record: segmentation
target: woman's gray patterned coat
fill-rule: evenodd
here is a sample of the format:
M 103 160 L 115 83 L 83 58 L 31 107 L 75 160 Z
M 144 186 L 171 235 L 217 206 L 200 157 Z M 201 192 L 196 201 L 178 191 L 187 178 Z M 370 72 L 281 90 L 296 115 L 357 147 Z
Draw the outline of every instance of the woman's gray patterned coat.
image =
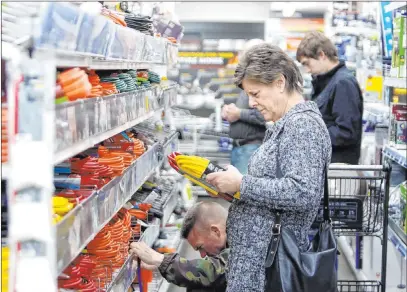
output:
M 320 201 L 323 195 L 324 171 L 330 160 L 331 154 L 331 144 L 329 135 L 316 104 L 312 102 L 305 102 L 295 106 L 283 117 L 267 130 L 263 144 L 252 156 L 249 163 L 248 175 L 244 175 L 241 186 L 241 199 L 234 202 L 230 207 L 227 225 L 228 240 L 231 250 L 227 271 L 228 292 L 264 292 L 265 268 L 264 264 L 268 245 L 271 239 L 271 227 L 274 221 L 275 210 L 282 210 L 282 225 L 294 231 L 299 246 L 304 250 L 309 246 L 308 233 L 317 212 Z M 277 159 L 283 176 L 277 179 L 276 175 Z

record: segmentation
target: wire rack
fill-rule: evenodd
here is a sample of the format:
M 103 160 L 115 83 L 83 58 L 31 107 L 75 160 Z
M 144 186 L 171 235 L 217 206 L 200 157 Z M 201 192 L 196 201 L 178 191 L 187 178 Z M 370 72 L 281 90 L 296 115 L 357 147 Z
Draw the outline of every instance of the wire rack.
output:
M 380 292 L 380 288 L 381 286 L 380 282 L 376 281 L 353 281 L 341 280 L 339 281 L 338 282 L 338 292 Z
M 385 195 L 385 186 L 386 172 L 377 168 L 369 168 L 369 166 L 356 167 L 344 165 L 331 165 L 328 175 L 330 214 L 335 235 L 340 236 L 350 236 L 361 235 L 382 236 L 383 230 L 384 209 Z M 317 218 L 314 223 L 314 228 L 322 221 L 323 207 L 321 202 Z

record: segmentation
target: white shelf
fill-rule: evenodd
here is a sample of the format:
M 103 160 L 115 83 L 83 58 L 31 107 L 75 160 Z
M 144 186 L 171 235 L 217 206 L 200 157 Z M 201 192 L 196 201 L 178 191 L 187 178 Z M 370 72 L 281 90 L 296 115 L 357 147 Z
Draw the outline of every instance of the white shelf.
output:
M 405 1 L 395 2 L 397 1 L 393 1 L 391 2 L 387 5 L 386 5 L 384 9 L 386 13 L 406 6 L 406 2 Z
M 10 171 L 9 169 L 9 165 L 6 163 L 2 163 L 1 166 L 1 176 L 3 180 L 8 179 Z
M 407 88 L 407 78 L 403 78 L 389 77 L 385 77 L 384 84 L 386 86 L 397 88 Z
M 395 247 L 404 258 L 407 258 L 407 240 L 406 235 L 400 227 L 398 227 L 390 218 L 389 223 L 389 230 L 388 237 L 389 239 Z
M 131 122 L 128 122 L 108 131 L 98 134 L 87 139 L 79 142 L 61 151 L 58 151 L 55 155 L 55 165 L 93 146 L 98 143 L 107 139 L 140 123 L 152 117 L 157 111 L 154 112 L 151 112 Z
M 345 26 L 341 27 L 333 27 L 332 29 L 334 33 L 338 33 L 354 35 L 362 35 L 373 36 L 377 36 L 379 35 L 379 31 L 376 29 L 368 27 L 354 27 Z
M 78 52 L 74 52 L 66 51 L 58 49 L 54 49 L 50 51 L 55 55 L 56 67 L 61 68 L 68 68 L 77 67 L 93 69 L 98 70 L 110 70 L 149 69 L 153 66 L 165 66 L 168 65 L 164 63 L 148 62 L 138 61 L 134 61 L 122 59 L 107 59 L 101 56 L 99 57 L 89 54 L 82 53 Z M 39 49 L 40 53 L 46 51 L 45 49 Z
M 54 159 L 54 163 L 57 164 L 111 137 L 136 125 L 152 117 L 157 113 L 161 112 L 167 105 L 172 106 L 173 104 L 171 96 L 175 96 L 178 88 L 174 85 L 162 89 L 160 86 L 123 93 L 116 95 L 64 103 L 56 106 L 57 134 L 57 149 Z M 146 99 L 151 100 L 155 100 L 159 103 L 155 110 L 151 110 L 152 104 L 148 113 Z M 85 119 L 77 118 L 79 113 L 89 117 Z
M 407 158 L 406 160 L 407 153 L 406 155 L 407 150 L 403 149 L 397 149 L 391 146 L 386 145 L 383 149 L 383 154 L 395 162 L 401 165 L 402 167 L 407 168 Z

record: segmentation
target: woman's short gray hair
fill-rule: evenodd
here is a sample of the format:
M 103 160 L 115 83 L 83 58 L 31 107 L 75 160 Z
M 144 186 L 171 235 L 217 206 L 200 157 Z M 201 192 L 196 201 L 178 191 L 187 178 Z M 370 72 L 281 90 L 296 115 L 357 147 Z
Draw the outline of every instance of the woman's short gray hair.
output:
M 286 82 L 285 88 L 290 94 L 294 91 L 301 93 L 302 91 L 303 78 L 299 69 L 292 58 L 291 58 L 277 46 L 265 43 L 257 44 L 246 51 L 240 61 L 236 69 L 234 77 L 236 86 L 242 88 L 242 83 L 244 79 L 251 79 L 265 84 L 269 84 L 278 79 L 282 74 L 285 78 Z

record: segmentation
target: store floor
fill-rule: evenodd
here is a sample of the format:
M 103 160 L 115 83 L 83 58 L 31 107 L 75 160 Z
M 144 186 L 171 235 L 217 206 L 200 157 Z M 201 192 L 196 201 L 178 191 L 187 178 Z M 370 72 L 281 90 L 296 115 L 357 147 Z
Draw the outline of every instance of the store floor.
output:
M 339 272 L 338 279 L 349 280 L 355 280 L 355 278 L 351 270 L 350 269 L 346 260 L 341 254 L 339 257 Z M 182 247 L 180 251 L 182 255 L 183 256 L 188 259 L 199 258 L 199 253 L 192 249 L 192 247 L 185 241 L 182 243 Z M 167 292 L 184 292 L 187 290 L 185 288 L 181 288 L 174 285 L 169 285 Z M 228 205 L 227 201 L 221 200 L 216 200 L 220 203 L 225 207 L 229 206 Z M 212 198 L 202 198 L 201 201 L 211 200 L 215 200 Z M 167 291 L 158 291 L 161 292 L 165 292 Z

